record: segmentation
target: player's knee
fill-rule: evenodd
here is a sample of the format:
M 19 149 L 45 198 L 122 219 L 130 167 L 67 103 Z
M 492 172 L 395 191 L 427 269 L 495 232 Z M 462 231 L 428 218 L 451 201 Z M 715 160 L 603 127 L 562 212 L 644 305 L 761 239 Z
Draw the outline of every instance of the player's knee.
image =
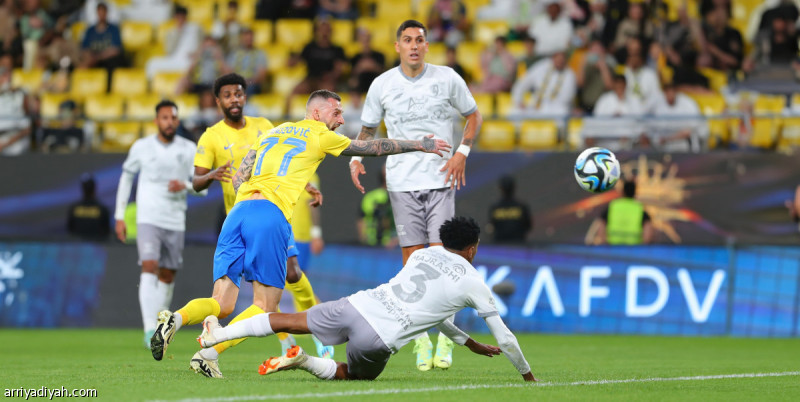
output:
M 158 274 L 158 262 L 154 260 L 146 260 L 141 262 L 141 268 L 143 273 L 147 273 Z
M 176 272 L 173 270 L 162 268 L 158 270 L 158 275 L 159 281 L 163 282 L 164 283 L 171 284 L 175 279 Z
M 224 318 L 230 315 L 234 311 L 235 307 L 235 303 L 228 302 L 218 297 L 213 297 L 217 301 L 220 307 L 220 312 L 217 318 Z

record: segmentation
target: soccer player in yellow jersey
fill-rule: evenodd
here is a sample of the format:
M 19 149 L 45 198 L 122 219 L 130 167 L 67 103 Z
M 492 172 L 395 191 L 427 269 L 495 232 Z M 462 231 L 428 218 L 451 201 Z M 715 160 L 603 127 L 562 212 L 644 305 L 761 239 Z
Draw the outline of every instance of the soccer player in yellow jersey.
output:
M 238 294 L 241 277 L 253 283 L 253 305 L 249 308 L 261 312 L 276 312 L 285 283 L 287 252 L 291 231 L 292 211 L 303 189 L 313 194 L 317 202 L 321 202 L 321 194 L 307 183 L 326 155 L 344 155 L 379 156 L 418 151 L 441 155 L 450 149 L 448 142 L 434 139 L 432 134 L 420 140 L 377 139 L 368 141 L 351 140 L 332 131 L 344 123 L 340 96 L 328 90 L 318 90 L 311 94 L 307 103 L 305 120 L 294 123 L 285 123 L 261 135 L 248 152 L 232 180 L 236 201 L 222 228 L 214 255 L 214 286 L 211 298 L 194 299 L 174 313 L 166 310 L 160 312 L 158 327 L 151 341 L 151 350 L 155 360 L 161 360 L 176 331 L 183 326 L 201 323 L 208 316 L 225 317 L 233 311 Z
M 224 115 L 224 119 L 208 129 L 200 138 L 194 160 L 195 169 L 192 183 L 194 188 L 202 190 L 208 188 L 214 180 L 219 181 L 223 190 L 226 213 L 231 213 L 236 195 L 230 180 L 232 173 L 256 141 L 258 136 L 274 128 L 273 124 L 265 118 L 243 116 L 242 111 L 246 102 L 246 81 L 241 75 L 231 73 L 220 77 L 215 82 L 213 89 L 217 103 Z M 287 266 L 286 286 L 293 294 L 298 311 L 304 311 L 316 304 L 316 298 L 307 278 L 299 268 L 297 247 L 290 241 Z M 237 343 L 222 343 L 213 349 L 198 351 L 192 358 L 190 365 L 199 374 L 216 376 L 221 375 L 217 360 L 220 353 Z M 320 356 L 332 357 L 334 348 L 321 344 L 317 338 L 313 337 Z M 290 334 L 280 334 L 279 338 L 284 351 L 297 343 Z M 238 321 L 259 313 L 259 310 L 252 308 L 244 311 L 235 317 L 233 321 Z

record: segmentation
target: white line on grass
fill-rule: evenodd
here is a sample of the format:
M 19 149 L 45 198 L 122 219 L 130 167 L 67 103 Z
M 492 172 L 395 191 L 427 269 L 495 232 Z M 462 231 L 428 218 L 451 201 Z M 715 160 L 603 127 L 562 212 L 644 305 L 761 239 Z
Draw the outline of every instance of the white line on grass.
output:
M 330 392 L 324 393 L 283 394 L 239 396 L 212 398 L 191 398 L 177 400 L 181 402 L 210 402 L 214 401 L 225 402 L 252 400 L 269 400 L 302 399 L 359 396 L 397 394 L 484 389 L 511 388 L 542 387 L 577 386 L 600 385 L 653 382 L 682 381 L 697 381 L 746 378 L 800 376 L 800 371 L 792 371 L 788 372 L 752 373 L 695 376 L 638 378 L 614 380 L 595 380 L 568 382 L 507 383 L 501 384 L 469 384 L 457 386 L 445 386 L 422 388 L 378 389 Z

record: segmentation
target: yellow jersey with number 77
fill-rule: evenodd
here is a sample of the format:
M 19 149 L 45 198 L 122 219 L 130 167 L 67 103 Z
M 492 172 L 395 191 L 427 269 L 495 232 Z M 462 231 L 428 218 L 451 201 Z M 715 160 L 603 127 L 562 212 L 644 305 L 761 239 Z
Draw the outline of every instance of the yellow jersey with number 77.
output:
M 329 130 L 324 123 L 308 119 L 297 122 L 284 123 L 260 136 L 250 149 L 257 153 L 249 180 L 241 185 L 237 193 L 236 204 L 259 192 L 263 197 L 272 202 L 282 211 L 287 221 L 291 222 L 294 207 L 302 191 L 326 155 L 338 156 L 350 145 L 351 139 Z

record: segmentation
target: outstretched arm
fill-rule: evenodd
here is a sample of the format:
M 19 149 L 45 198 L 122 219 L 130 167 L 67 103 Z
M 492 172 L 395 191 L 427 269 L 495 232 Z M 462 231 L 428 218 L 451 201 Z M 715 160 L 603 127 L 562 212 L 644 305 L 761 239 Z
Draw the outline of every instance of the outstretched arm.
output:
M 361 161 L 361 156 L 356 156 L 351 159 L 349 167 L 350 169 L 351 178 L 355 187 L 363 194 L 365 191 L 364 187 L 360 184 L 359 175 L 367 173 Z M 356 140 L 367 141 L 374 139 L 378 127 L 372 127 L 362 126 L 362 129 Z
M 361 140 L 353 140 L 350 145 L 340 154 L 355 156 L 376 156 L 389 155 L 417 151 L 436 154 L 442 157 L 442 151 L 449 151 L 451 147 L 446 141 L 433 138 L 433 134 L 429 134 L 420 141 L 406 140 L 397 140 L 384 138 L 380 139 L 367 141 Z
M 239 168 L 234 176 L 232 181 L 233 183 L 234 193 L 238 193 L 238 190 L 241 184 L 249 180 L 252 174 L 253 166 L 255 162 L 257 152 L 254 150 L 250 150 L 243 160 Z
M 523 354 L 516 338 L 506 326 L 498 315 L 494 315 L 485 318 L 486 323 L 495 339 L 496 339 L 501 350 L 517 369 L 526 381 L 536 381 L 532 374 L 530 367 Z

